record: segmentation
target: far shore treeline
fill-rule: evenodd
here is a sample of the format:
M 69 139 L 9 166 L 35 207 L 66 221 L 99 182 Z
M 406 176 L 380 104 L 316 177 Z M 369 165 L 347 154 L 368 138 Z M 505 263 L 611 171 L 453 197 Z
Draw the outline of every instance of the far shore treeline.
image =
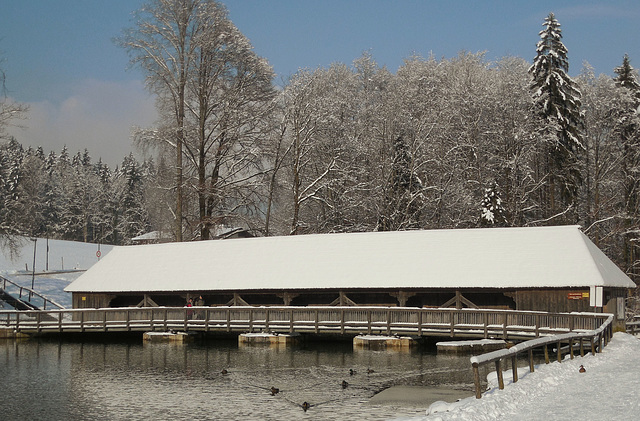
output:
M 551 12 L 544 20 L 535 50 L 536 34 L 531 34 L 533 63 L 515 56 L 489 62 L 482 53 L 462 52 L 451 58 L 410 56 L 395 73 L 379 65 L 368 52 L 348 64 L 336 63 L 327 68 L 301 69 L 277 87 L 269 61 L 255 54 L 248 39 L 230 22 L 225 5 L 211 0 L 151 1 L 138 12 L 135 23 L 116 40 L 145 75 L 147 88 L 157 98 L 158 125 L 135 130 L 135 141 L 150 157 L 141 162 L 131 153 L 115 169 L 92 159 L 88 150 L 44 152 L 43 148 L 24 148 L 16 138 L 0 142 L 0 238 L 22 235 L 127 245 L 133 237 L 155 230 L 176 241 L 209 239 L 220 226 L 247 228 L 259 236 L 361 231 L 580 224 L 586 234 L 636 282 L 639 274 L 640 208 L 640 85 L 631 58 L 620 51 L 620 66 L 612 69 L 615 76 L 596 75 L 586 62 L 578 77 L 568 77 L 569 62 L 559 23 Z M 0 137 L 9 123 L 29 112 L 23 106 L 0 99 Z

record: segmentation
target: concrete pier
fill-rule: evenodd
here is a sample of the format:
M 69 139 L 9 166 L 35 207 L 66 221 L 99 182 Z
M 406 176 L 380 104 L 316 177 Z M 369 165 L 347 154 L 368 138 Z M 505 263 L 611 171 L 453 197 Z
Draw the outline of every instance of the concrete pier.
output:
M 396 350 L 407 350 L 419 345 L 419 338 L 408 336 L 391 336 L 369 335 L 362 335 L 354 337 L 353 342 L 354 348 L 370 349 L 375 350 L 393 349 Z
M 482 339 L 480 340 L 458 341 L 437 342 L 436 345 L 438 354 L 444 353 L 455 354 L 463 354 L 476 355 L 501 349 L 508 348 L 507 344 L 504 340 Z
M 184 343 L 193 341 L 196 335 L 184 332 L 147 332 L 143 334 L 143 341 L 146 342 Z
M 29 338 L 29 335 L 23 333 L 17 332 L 13 329 L 9 328 L 0 328 L 0 339 L 20 339 Z
M 298 344 L 301 340 L 301 335 L 296 333 L 288 334 L 266 333 L 243 333 L 238 336 L 239 345 L 257 345 L 280 346 L 289 346 Z

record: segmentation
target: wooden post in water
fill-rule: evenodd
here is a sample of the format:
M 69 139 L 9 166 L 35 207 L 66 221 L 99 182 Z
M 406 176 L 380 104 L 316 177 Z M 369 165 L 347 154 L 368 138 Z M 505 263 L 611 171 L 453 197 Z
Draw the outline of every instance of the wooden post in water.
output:
M 534 367 L 533 354 L 533 350 L 531 347 L 528 351 L 529 362 L 529 366 L 530 372 L 534 373 Z
M 591 337 L 590 338 L 591 351 L 592 355 L 595 355 L 596 351 L 595 353 L 595 346 L 594 339 L 595 338 Z
M 512 369 L 513 381 L 514 383 L 518 381 L 517 364 L 516 359 L 516 355 L 513 355 L 511 358 Z
M 582 336 L 579 340 L 580 340 L 580 353 L 581 357 L 584 357 L 584 344 Z

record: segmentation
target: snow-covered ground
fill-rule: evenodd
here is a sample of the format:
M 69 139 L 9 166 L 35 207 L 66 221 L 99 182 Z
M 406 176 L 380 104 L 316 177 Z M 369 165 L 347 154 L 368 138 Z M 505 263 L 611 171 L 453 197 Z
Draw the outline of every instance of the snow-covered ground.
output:
M 35 247 L 36 260 L 35 269 L 34 290 L 40 294 L 66 307 L 71 307 L 71 294 L 64 292 L 65 287 L 98 261 L 97 251 L 102 258 L 112 249 L 112 246 L 59 240 L 49 240 L 38 238 Z M 31 287 L 34 253 L 34 242 L 26 238 L 21 241 L 18 251 L 12 256 L 7 249 L 0 248 L 0 275 L 24 287 Z M 38 301 L 33 304 L 40 305 Z M 11 288 L 6 289 L 11 293 Z M 0 301 L 0 309 L 3 305 Z
M 616 333 L 608 346 L 604 348 L 603 352 L 594 356 L 590 354 L 570 360 L 568 356 L 562 363 L 541 364 L 535 367 L 535 373 L 530 373 L 528 367 L 519 367 L 519 381 L 513 384 L 510 370 L 504 372 L 505 390 L 498 390 L 496 372 L 491 373 L 489 377 L 489 389 L 481 399 L 469 398 L 450 404 L 443 402 L 434 402 L 426 412 L 426 416 L 412 420 L 422 419 L 442 421 L 449 420 L 471 420 L 475 421 L 492 420 L 628 420 L 640 420 L 640 339 L 624 333 Z M 586 372 L 579 373 L 580 364 L 585 367 Z

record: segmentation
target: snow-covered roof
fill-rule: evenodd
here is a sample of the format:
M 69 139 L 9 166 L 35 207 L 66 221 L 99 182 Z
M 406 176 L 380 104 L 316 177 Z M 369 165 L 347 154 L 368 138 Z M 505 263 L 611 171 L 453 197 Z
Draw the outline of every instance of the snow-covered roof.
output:
M 112 251 L 65 289 L 70 292 L 106 292 L 240 290 L 267 290 L 401 288 L 544 288 L 604 286 L 632 288 L 636 285 L 582 233 L 578 226 L 468 229 L 305 235 L 113 247 Z

